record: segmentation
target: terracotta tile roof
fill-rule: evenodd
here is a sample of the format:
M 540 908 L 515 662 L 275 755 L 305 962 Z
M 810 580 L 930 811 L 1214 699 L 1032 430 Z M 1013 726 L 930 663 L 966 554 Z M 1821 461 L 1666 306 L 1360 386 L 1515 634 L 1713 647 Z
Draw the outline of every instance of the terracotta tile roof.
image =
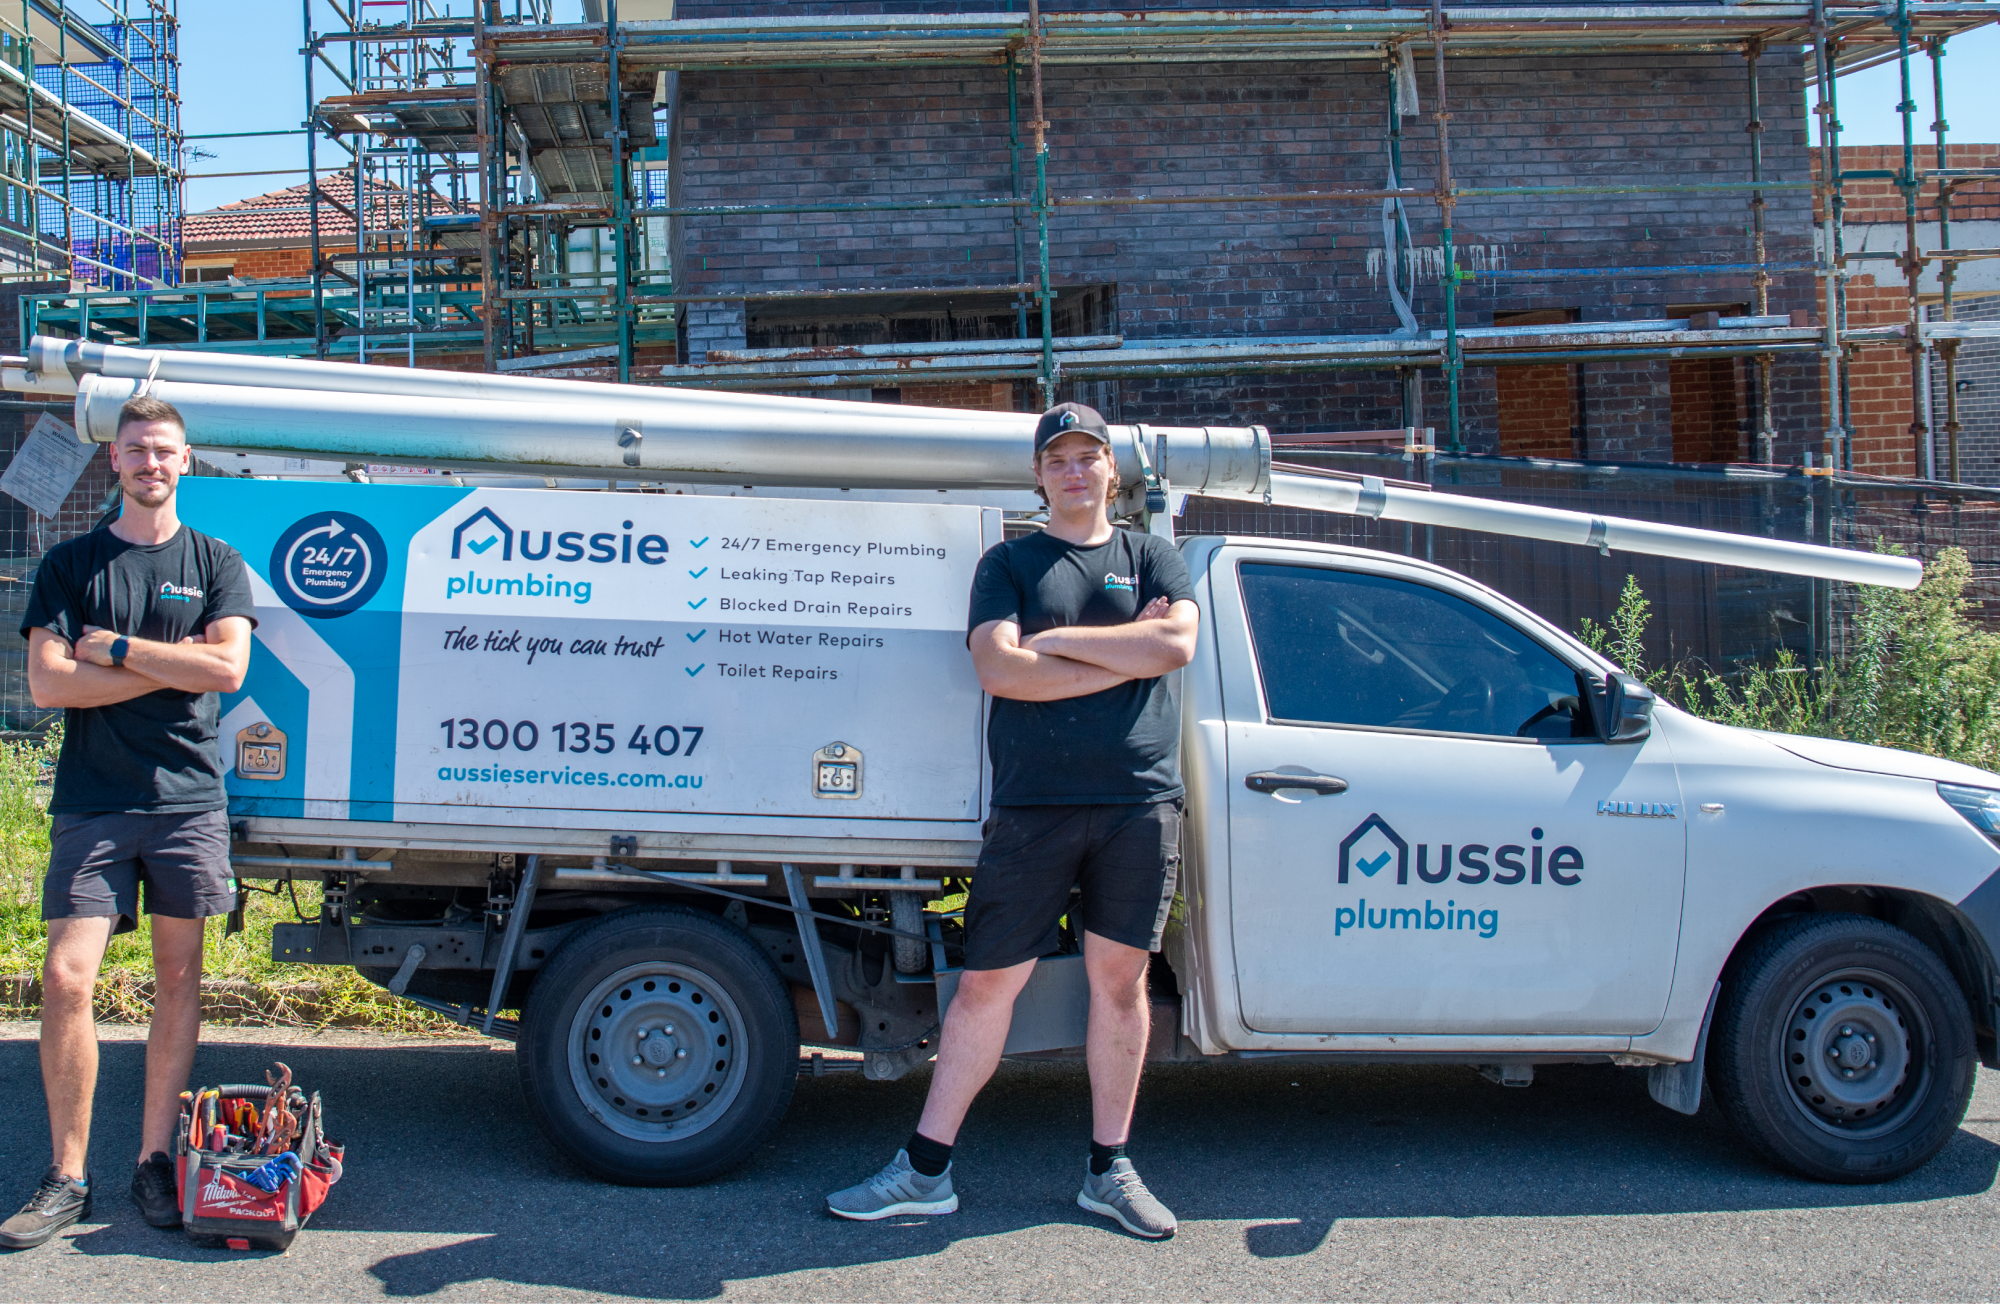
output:
M 303 248 L 309 241 L 311 217 L 307 185 L 303 183 L 185 216 L 184 239 L 189 246 L 256 241 L 294 241 Z M 321 193 L 335 202 L 320 203 L 319 228 L 322 240 L 344 236 L 351 241 L 356 227 L 351 217 L 355 187 L 351 173 L 325 174 L 318 180 Z M 397 225 L 406 220 L 406 207 L 411 196 L 401 188 L 377 183 L 369 188 L 371 227 Z M 451 211 L 449 201 L 434 195 L 431 206 L 432 213 Z M 469 206 L 460 205 L 461 211 L 471 211 Z

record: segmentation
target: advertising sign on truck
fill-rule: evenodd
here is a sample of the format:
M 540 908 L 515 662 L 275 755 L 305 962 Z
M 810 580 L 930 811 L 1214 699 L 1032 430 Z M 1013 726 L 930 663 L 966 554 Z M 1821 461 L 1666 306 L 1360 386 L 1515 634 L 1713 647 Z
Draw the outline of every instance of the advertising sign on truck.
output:
M 188 522 L 237 546 L 252 569 L 261 648 L 242 691 L 224 699 L 222 738 L 232 809 L 244 815 L 489 824 L 505 810 L 553 827 L 606 822 L 642 830 L 683 814 L 977 822 L 983 806 L 979 688 L 962 649 L 965 594 L 999 514 L 974 507 L 429 487 L 290 484 L 189 479 L 181 499 Z M 877 736 L 916 700 L 931 720 L 962 717 L 964 724 L 876 747 Z

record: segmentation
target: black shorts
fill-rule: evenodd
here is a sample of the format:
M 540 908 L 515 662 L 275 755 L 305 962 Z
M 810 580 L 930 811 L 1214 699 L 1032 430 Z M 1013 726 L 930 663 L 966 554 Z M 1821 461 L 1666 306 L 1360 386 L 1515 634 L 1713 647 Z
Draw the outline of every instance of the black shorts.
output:
M 117 916 L 114 934 L 135 930 L 142 882 L 147 914 L 195 920 L 232 911 L 238 893 L 230 861 L 230 834 L 225 811 L 173 814 L 119 813 L 57 814 L 52 819 L 50 864 L 43 887 L 42 919 Z
M 964 911 L 966 969 L 999 970 L 1052 953 L 1058 945 L 1060 919 L 1070 911 L 1071 887 L 1081 887 L 1080 916 L 1084 931 L 1146 951 L 1157 951 L 1175 893 L 1180 859 L 1181 798 L 1152 803 L 993 807 L 983 829 L 984 840 Z

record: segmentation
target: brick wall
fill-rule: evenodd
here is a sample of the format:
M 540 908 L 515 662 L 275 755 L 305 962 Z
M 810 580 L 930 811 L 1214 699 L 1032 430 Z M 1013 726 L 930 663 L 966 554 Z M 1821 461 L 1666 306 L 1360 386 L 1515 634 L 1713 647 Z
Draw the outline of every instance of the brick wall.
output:
M 1905 201 L 1891 181 L 1862 180 L 1843 183 L 1844 218 L 1851 223 L 1898 222 L 1906 220 Z M 1963 184 L 1952 196 L 1953 220 L 2000 220 L 2000 181 Z M 1901 145 L 1845 147 L 1841 150 L 1841 172 L 1900 170 L 1904 161 Z M 1948 143 L 1947 166 L 1954 168 L 2000 169 L 2000 143 Z M 1919 192 L 1918 221 L 1936 222 L 1936 182 L 1931 182 Z M 1920 143 L 1914 157 L 1919 170 L 1936 167 L 1935 145 Z M 1820 158 L 1816 153 L 1812 159 L 1812 176 L 1820 177 Z
M 1246 193 L 1380 187 L 1386 178 L 1384 71 L 1361 63 L 1047 68 L 1051 192 L 1060 195 Z M 676 202 L 690 205 L 927 196 L 997 198 L 1010 194 L 1005 70 L 912 68 L 880 73 L 818 70 L 683 74 L 678 105 Z M 1118 328 L 1130 341 L 1249 334 L 1378 333 L 1396 328 L 1382 280 L 1380 205 L 1186 205 L 1058 209 L 1049 232 L 1056 285 L 1115 284 Z M 1625 180 L 1661 174 L 1734 180 L 1748 176 L 1739 56 L 1452 60 L 1454 177 L 1467 187 Z M 995 285 L 1015 279 L 1013 217 L 991 211 L 927 213 L 896 221 L 855 214 L 676 220 L 679 289 L 713 294 L 858 286 Z M 1456 242 L 1476 269 L 1746 262 L 1748 197 L 1668 195 L 1626 197 L 1501 197 L 1461 203 Z M 1129 421 L 1259 422 L 1284 431 L 1403 425 L 1399 383 L 1385 373 L 1343 372 L 1314 376 L 1125 380 L 1111 401 Z M 1460 293 L 1460 321 L 1487 325 L 1496 312 L 1577 308 L 1583 321 L 1665 316 L 1668 303 L 1750 300 L 1747 277 L 1676 276 L 1475 283 Z M 1588 455 L 1663 460 L 1673 455 L 1665 365 L 1609 363 L 1583 367 L 1581 421 Z M 1775 50 L 1763 59 L 1767 175 L 1776 180 L 1807 176 L 1800 59 Z M 1817 440 L 1821 424 L 1812 359 L 1786 359 L 1779 368 L 1781 457 Z M 1769 196 L 1770 255 L 1776 261 L 1810 261 L 1809 200 L 1789 190 Z M 1442 325 L 1435 207 L 1413 203 L 1409 216 L 1424 258 L 1415 308 L 1426 328 Z M 1476 369 L 1463 378 L 1464 431 L 1475 450 L 1498 447 L 1498 377 Z M 688 356 L 741 342 L 741 308 L 725 303 L 689 311 Z M 1435 173 L 1434 124 L 1406 118 L 1405 179 L 1428 185 Z M 1782 277 L 1771 293 L 1773 312 L 1812 307 L 1811 278 Z M 1425 424 L 1445 427 L 1443 388 L 1433 372 L 1425 387 Z M 1422 58 L 1417 76 L 1428 108 L 1432 73 Z M 702 5 L 700 16 L 731 12 L 730 4 Z
M 1954 380 L 1958 387 L 1958 417 L 1961 427 L 1959 444 L 1961 477 L 1967 484 L 2000 485 L 2000 338 L 1963 340 L 1959 345 Z M 1946 409 L 1944 368 L 1941 359 L 1933 358 L 1931 379 L 1932 399 L 1940 473 L 1944 474 L 1948 449 L 1943 431 Z M 2000 322 L 2000 295 L 1988 295 L 1954 303 L 1954 318 L 1965 321 Z
M 1497 404 L 1497 450 L 1500 454 L 1564 459 L 1574 456 L 1573 440 L 1575 385 L 1572 369 L 1565 365 L 1509 366 L 1498 370 L 1496 378 Z
M 1015 407 L 1014 383 L 1010 382 L 962 382 L 954 384 L 922 385 L 904 385 L 899 390 L 900 402 L 905 404 L 990 411 L 1012 411 Z
M 1851 354 L 1848 365 L 1855 469 L 1883 475 L 1915 475 L 1925 470 L 1910 427 L 1913 415 L 1910 357 L 1899 344 L 1866 345 Z M 1847 283 L 1848 327 L 1903 326 L 1909 322 L 1908 292 L 1892 263 L 1857 262 L 1850 265 L 1861 272 Z M 1969 483 L 2000 483 L 2000 432 L 1991 416 L 1969 416 L 1961 410 L 1961 476 Z M 1902 223 L 1906 218 L 1905 200 L 1890 181 L 1846 182 L 1844 216 L 1850 227 L 1872 223 Z M 1953 197 L 1953 221 L 2000 219 L 2000 182 L 1967 185 Z M 1842 171 L 1897 170 L 1903 165 L 1901 146 L 1871 146 L 1842 149 Z M 2000 168 L 2000 144 L 1951 144 L 1946 159 L 1953 168 Z M 1943 433 L 1942 367 L 1934 360 L 1931 428 L 1937 475 L 1949 474 Z M 1920 192 L 1917 221 L 1936 223 L 1935 185 Z M 1934 147 L 1920 145 L 1915 159 L 1920 168 L 1936 166 Z M 2000 349 L 1985 342 L 1970 342 L 1971 349 L 1961 346 L 1961 359 Z M 1954 315 L 1969 320 L 1971 311 L 1994 311 L 1976 300 L 1961 304 Z M 1819 158 L 1813 157 L 1812 172 L 1819 176 Z

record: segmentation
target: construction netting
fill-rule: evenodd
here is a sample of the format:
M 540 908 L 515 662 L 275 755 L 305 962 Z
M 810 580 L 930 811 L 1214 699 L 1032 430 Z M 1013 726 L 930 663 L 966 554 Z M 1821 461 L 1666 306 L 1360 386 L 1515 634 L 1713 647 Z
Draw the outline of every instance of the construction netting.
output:
M 1726 675 L 1788 649 L 1809 666 L 1841 651 L 1856 596 L 1849 585 L 1715 565 L 1444 529 L 1207 499 L 1191 499 L 1176 527 L 1181 533 L 1233 533 L 1361 546 L 1424 558 L 1488 584 L 1565 629 L 1576 631 L 1585 618 L 1602 624 L 1615 609 L 1629 575 L 1652 604 L 1646 658 L 1652 667 L 1694 662 Z M 1854 549 L 1895 548 L 1928 561 L 1946 547 L 1962 547 L 1972 562 L 1974 610 L 1991 623 L 2000 618 L 2000 491 L 1847 475 L 1806 474 L 1802 469 L 1561 462 L 1484 456 L 1411 456 L 1283 448 L 1281 461 L 1429 484 L 1435 491 Z

